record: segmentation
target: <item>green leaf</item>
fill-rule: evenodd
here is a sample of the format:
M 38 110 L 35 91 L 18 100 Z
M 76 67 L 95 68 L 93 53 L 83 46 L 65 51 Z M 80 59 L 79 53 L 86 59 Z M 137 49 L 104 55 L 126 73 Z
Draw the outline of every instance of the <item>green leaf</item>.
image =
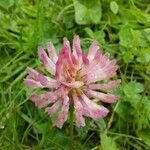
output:
M 142 63 L 146 63 L 144 62 L 149 63 L 150 61 L 150 48 L 142 48 L 138 50 L 141 52 L 139 53 L 137 53 L 137 61 Z
M 131 35 L 132 33 L 133 38 L 132 42 L 133 46 L 138 47 L 149 47 L 149 44 L 150 40 L 148 40 L 148 38 L 150 35 L 149 33 L 147 33 L 143 30 L 131 30 Z
M 75 19 L 78 24 L 96 24 L 100 22 L 101 16 L 101 5 L 100 1 L 94 0 L 90 1 L 86 0 L 74 0 L 75 14 Z
M 138 136 L 149 146 L 150 146 L 150 128 L 145 128 L 147 129 L 144 129 L 138 132 Z
M 105 133 L 101 133 L 100 138 L 101 136 L 101 142 L 102 150 L 119 150 L 116 145 L 115 141 L 110 137 L 108 137 Z
M 15 1 L 13 0 L 1 0 L 0 2 L 0 6 L 6 9 L 7 9 L 12 6 L 14 5 Z
M 133 35 L 131 34 L 131 30 L 133 29 L 129 28 L 126 24 L 126 26 L 124 26 L 121 28 L 119 33 L 120 45 L 127 47 L 129 47 L 127 48 L 134 46 L 132 45 Z
M 89 37 L 94 39 L 94 32 L 89 28 L 87 27 L 84 29 L 86 33 L 87 33 Z
M 132 27 L 128 25 L 124 25 L 120 30 L 119 34 L 120 44 L 120 45 L 128 48 L 143 47 L 149 47 L 149 43 L 150 41 L 149 36 L 150 38 L 150 34 L 149 30 L 134 30 Z
M 150 103 L 149 99 L 150 97 L 144 96 L 142 99 L 142 103 L 141 101 L 140 106 L 139 105 L 137 106 L 140 107 L 139 109 L 140 110 L 136 113 L 135 118 L 136 116 L 136 121 L 138 125 L 138 129 L 140 129 L 144 128 L 149 127 L 150 115 Z M 137 108 L 137 107 L 135 108 L 136 110 Z
M 116 14 L 118 13 L 119 7 L 117 3 L 115 2 L 117 1 L 112 1 L 110 4 L 110 8 L 113 13 Z
M 100 44 L 104 44 L 105 42 L 105 34 L 103 30 L 99 31 L 96 31 L 94 34 L 96 40 L 99 41 Z
M 129 63 L 132 62 L 132 61 L 134 57 L 131 51 L 125 51 L 121 54 L 123 55 L 123 59 L 125 63 Z
M 106 129 L 106 124 L 104 119 L 99 119 L 101 120 L 96 121 L 96 123 L 99 127 L 100 131 L 104 131 L 105 127 Z
M 105 43 L 105 39 L 103 38 L 105 38 L 105 34 L 103 30 L 99 31 L 97 31 L 93 32 L 90 28 L 87 27 L 84 29 L 87 34 L 90 38 L 95 39 L 101 44 Z
M 116 112 L 121 119 L 126 122 L 133 122 L 133 118 L 134 120 L 133 115 L 134 115 L 133 111 L 133 107 L 127 102 L 121 102 L 119 105 L 119 107 L 117 107 Z M 127 110 L 129 111 L 126 111 Z
M 123 91 L 125 95 L 122 97 L 123 101 L 126 101 L 130 103 L 132 107 L 136 109 L 137 105 L 140 100 L 141 96 L 140 93 L 143 92 L 144 89 L 143 84 L 135 82 L 131 82 L 127 84 L 125 86 L 124 84 Z
M 128 96 L 132 96 L 130 95 L 137 94 L 143 92 L 144 88 L 142 84 L 140 83 L 135 82 L 131 82 L 127 84 L 126 84 L 124 88 L 124 93 Z

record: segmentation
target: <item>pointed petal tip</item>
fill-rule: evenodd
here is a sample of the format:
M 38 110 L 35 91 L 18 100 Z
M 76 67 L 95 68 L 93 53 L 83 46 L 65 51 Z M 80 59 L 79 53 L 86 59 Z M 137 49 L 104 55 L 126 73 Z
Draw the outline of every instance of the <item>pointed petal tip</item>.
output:
M 41 54 L 42 56 L 45 52 L 43 48 L 42 47 L 38 47 L 38 55 L 41 60 Z
M 50 40 L 48 43 L 47 41 L 47 46 L 49 46 L 53 45 L 53 44 Z
M 26 70 L 29 75 L 31 72 L 34 72 L 32 68 L 31 67 L 27 67 Z
M 76 34 L 75 33 L 74 38 L 79 38 L 79 36 L 80 35 Z
M 74 37 L 73 41 L 77 44 L 78 43 L 79 44 L 80 43 L 80 39 L 79 35 L 75 34 Z
M 57 123 L 53 123 L 53 127 L 56 127 L 60 129 L 64 126 Z
M 86 123 L 85 125 L 85 122 L 81 124 L 77 124 L 76 122 L 76 125 L 78 128 L 85 127 Z
M 120 84 L 121 83 L 121 79 L 118 79 L 118 83 Z
M 33 70 L 31 67 L 27 67 L 26 70 L 28 74 Z
M 35 94 L 31 94 L 27 96 L 30 98 L 29 99 L 34 102 L 36 101 L 34 100 L 40 99 L 38 98 L 40 97 Z
M 44 48 L 42 47 L 38 47 L 38 55 L 40 59 L 43 59 L 43 55 L 45 57 L 47 54 Z
M 107 94 L 106 97 L 108 103 L 112 103 L 116 102 L 119 98 L 119 96 L 117 95 Z
M 67 38 L 65 37 L 63 38 L 64 46 L 69 44 L 69 42 Z
M 121 80 L 119 79 L 112 81 L 113 82 L 112 86 L 117 88 L 120 84 L 121 82 Z
M 63 41 L 68 41 L 67 37 L 65 37 L 64 36 Z
M 62 123 L 61 120 L 57 120 L 53 123 L 53 127 L 56 127 L 61 129 L 63 126 L 65 122 Z
M 43 47 L 39 46 L 38 49 L 38 54 L 42 52 L 43 51 L 44 51 Z
M 26 70 L 30 70 L 32 68 L 27 66 Z
M 43 87 L 39 82 L 29 78 L 26 79 L 25 78 L 23 82 L 27 87 L 36 88 L 42 87 L 41 88 Z
M 98 49 L 99 49 L 99 44 L 97 40 L 93 40 L 92 44 L 90 45 L 92 46 Z
M 104 113 L 104 116 L 102 117 L 106 117 L 110 111 L 106 108 L 103 106 L 101 106 L 102 109 Z

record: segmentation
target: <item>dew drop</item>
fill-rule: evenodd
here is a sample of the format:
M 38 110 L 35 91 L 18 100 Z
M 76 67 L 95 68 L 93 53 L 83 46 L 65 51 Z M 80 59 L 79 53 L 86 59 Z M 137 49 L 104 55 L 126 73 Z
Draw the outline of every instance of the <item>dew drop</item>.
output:
M 94 74 L 91 74 L 91 77 L 95 79 L 96 78 L 98 77 Z

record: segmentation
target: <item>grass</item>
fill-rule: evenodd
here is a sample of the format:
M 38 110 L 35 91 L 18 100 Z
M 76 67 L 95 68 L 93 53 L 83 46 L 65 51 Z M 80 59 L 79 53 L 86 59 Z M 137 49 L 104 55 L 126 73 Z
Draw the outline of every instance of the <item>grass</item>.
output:
M 46 115 L 43 110 L 35 108 L 34 104 L 28 100 L 27 94 L 33 92 L 23 85 L 23 79 L 26 75 L 26 67 L 30 66 L 34 68 L 39 68 L 40 64 L 37 58 L 37 47 L 41 45 L 45 46 L 48 41 L 52 41 L 59 51 L 64 36 L 68 37 L 71 41 L 75 33 L 80 35 L 83 49 L 87 53 L 87 48 L 94 38 L 98 41 L 103 51 L 110 53 L 111 58 L 115 58 L 119 67 L 117 77 L 122 80 L 120 87 L 113 92 L 120 94 L 120 100 L 115 104 L 107 106 L 112 112 L 105 118 L 95 122 L 90 119 L 86 119 L 87 126 L 79 129 L 77 128 L 74 129 L 74 139 L 75 149 L 80 150 L 96 150 L 100 149 L 105 150 L 146 150 L 150 149 L 150 75 L 150 4 L 148 0 L 124 0 L 120 1 L 102 0 L 84 1 L 86 0 L 30 0 L 6 0 L 0 2 L 0 100 L 0 149 L 3 150 L 57 150 L 66 150 L 70 148 L 71 139 L 70 138 L 69 124 L 65 123 L 64 127 L 60 130 L 52 127 L 51 118 Z

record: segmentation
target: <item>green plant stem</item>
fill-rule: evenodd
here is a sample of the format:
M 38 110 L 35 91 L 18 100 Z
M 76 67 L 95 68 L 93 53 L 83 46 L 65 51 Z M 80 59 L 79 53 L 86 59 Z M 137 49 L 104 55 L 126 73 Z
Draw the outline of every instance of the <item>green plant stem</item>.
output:
M 74 128 L 73 123 L 74 119 L 73 108 L 71 108 L 70 115 L 70 135 L 71 141 L 70 146 L 70 150 L 73 150 L 74 148 Z
M 112 113 L 109 121 L 105 130 L 106 135 L 111 127 L 114 117 L 117 107 L 118 108 L 120 101 L 118 101 Z

